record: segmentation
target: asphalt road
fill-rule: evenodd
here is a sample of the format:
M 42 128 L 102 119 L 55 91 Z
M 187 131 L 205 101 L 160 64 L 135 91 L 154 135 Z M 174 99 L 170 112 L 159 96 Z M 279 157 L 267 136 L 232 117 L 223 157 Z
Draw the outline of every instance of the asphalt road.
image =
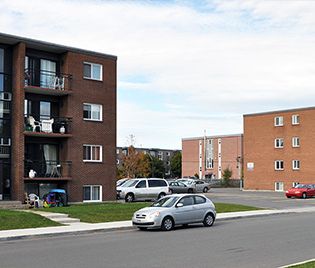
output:
M 232 203 L 241 204 L 259 207 L 263 208 L 276 209 L 285 209 L 289 208 L 300 207 L 315 206 L 315 198 L 309 198 L 305 199 L 293 198 L 290 199 L 286 197 L 284 192 L 278 192 L 246 191 L 241 191 L 236 188 L 212 188 L 206 195 L 214 202 Z
M 301 261 L 315 257 L 315 234 L 314 230 L 315 214 L 311 213 L 282 215 L 217 222 L 213 227 L 207 228 L 196 226 L 185 228 L 178 228 L 172 232 L 131 230 L 127 231 L 103 232 L 82 235 L 44 238 L 37 238 L 0 242 L 0 268 L 18 268 L 22 267 L 33 268 L 57 268 L 64 267 L 68 268 L 105 267 L 114 268 L 187 267 L 266 267 L 270 268 Z

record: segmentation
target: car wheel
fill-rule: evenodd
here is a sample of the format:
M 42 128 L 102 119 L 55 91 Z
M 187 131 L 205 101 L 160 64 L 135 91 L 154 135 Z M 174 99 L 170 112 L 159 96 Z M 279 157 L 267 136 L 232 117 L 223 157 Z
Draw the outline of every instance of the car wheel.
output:
M 147 230 L 147 227 L 138 227 L 138 229 L 142 231 Z
M 206 193 L 207 193 L 209 189 L 206 187 L 204 187 L 203 192 Z
M 307 196 L 305 192 L 302 194 L 302 198 L 305 199 L 306 199 Z
M 291 196 L 287 196 L 287 198 L 291 198 Z
M 188 193 L 193 193 L 193 189 L 189 188 L 188 191 Z
M 174 222 L 172 218 L 168 216 L 164 218 L 162 222 L 161 229 L 164 231 L 169 231 L 173 229 L 174 227 Z
M 128 193 L 125 198 L 125 202 L 133 202 L 134 200 L 134 195 L 132 193 Z
M 209 227 L 212 226 L 215 220 L 215 219 L 212 213 L 208 213 L 205 217 L 203 223 L 205 227 Z
M 163 197 L 167 195 L 163 192 L 158 195 L 158 199 L 162 198 Z

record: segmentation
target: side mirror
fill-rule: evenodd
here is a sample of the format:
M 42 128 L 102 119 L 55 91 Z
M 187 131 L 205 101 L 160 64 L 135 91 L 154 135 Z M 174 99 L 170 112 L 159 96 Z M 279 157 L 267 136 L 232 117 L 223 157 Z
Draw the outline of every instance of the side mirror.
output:
M 183 203 L 179 203 L 175 206 L 177 207 L 180 208 L 178 207 L 183 207 Z

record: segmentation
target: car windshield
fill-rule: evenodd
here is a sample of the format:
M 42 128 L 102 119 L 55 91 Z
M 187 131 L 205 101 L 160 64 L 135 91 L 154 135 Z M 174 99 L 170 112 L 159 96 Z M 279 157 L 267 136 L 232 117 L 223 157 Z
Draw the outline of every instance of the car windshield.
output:
M 155 202 L 150 206 L 152 207 L 172 207 L 179 198 L 180 197 L 174 196 L 170 197 L 166 197 Z
M 118 181 L 116 184 L 116 186 L 124 186 L 122 185 L 128 181 L 126 180 L 122 180 L 124 181 Z
M 122 185 L 120 186 L 125 187 L 132 187 L 136 185 L 139 180 L 131 180 L 127 181 Z
M 307 188 L 307 185 L 301 184 L 299 184 L 294 187 L 295 188 L 299 189 L 302 188 Z

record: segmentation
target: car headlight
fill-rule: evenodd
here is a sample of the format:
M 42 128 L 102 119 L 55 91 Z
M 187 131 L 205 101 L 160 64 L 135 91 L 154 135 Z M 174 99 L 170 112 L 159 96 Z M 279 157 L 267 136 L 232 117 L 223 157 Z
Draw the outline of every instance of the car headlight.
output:
M 160 214 L 160 212 L 158 211 L 155 212 L 150 214 L 149 217 L 150 218 L 155 218 L 159 216 Z

